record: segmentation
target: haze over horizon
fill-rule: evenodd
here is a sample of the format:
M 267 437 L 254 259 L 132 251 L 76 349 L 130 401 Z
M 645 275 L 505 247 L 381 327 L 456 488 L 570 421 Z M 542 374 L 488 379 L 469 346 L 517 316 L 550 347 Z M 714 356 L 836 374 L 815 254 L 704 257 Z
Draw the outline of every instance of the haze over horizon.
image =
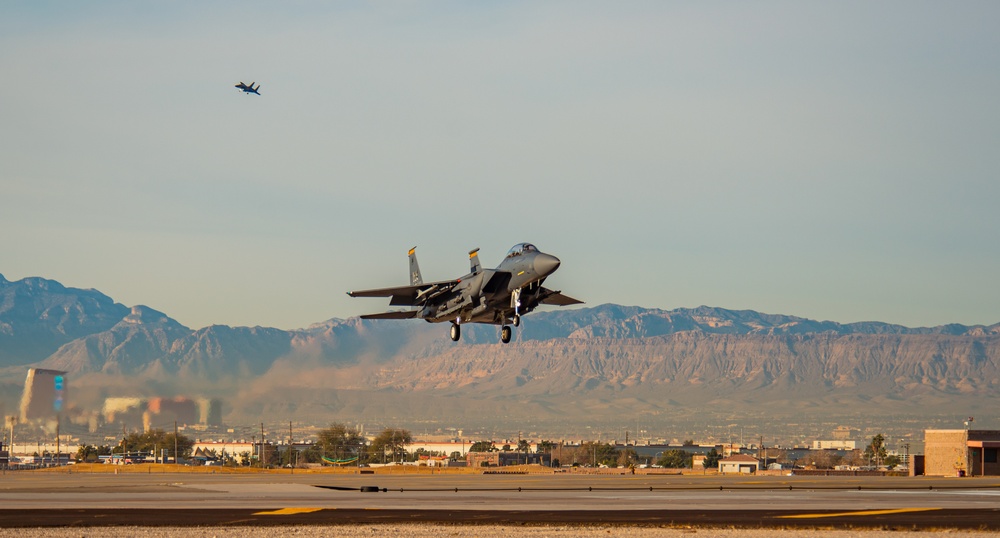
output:
M 0 6 L 0 67 L 6 75 L 0 95 L 0 273 L 12 281 L 37 275 L 73 287 L 97 289 L 125 305 L 147 305 L 194 329 L 213 324 L 299 328 L 324 320 L 382 311 L 386 300 L 347 298 L 344 291 L 406 283 L 406 250 L 415 245 L 427 281 L 463 275 L 469 250 L 479 247 L 484 266 L 495 266 L 513 243 L 528 241 L 563 261 L 546 285 L 595 305 L 610 303 L 668 309 L 706 305 L 842 322 L 879 321 L 910 326 L 1000 323 L 999 248 L 1000 51 L 996 2 L 846 2 L 833 5 L 774 1 L 753 4 L 650 2 L 518 2 L 484 5 L 455 2 L 389 4 L 303 2 L 295 5 L 192 3 L 135 6 L 127 2 L 6 2 Z M 234 83 L 261 83 L 260 96 L 241 94 Z

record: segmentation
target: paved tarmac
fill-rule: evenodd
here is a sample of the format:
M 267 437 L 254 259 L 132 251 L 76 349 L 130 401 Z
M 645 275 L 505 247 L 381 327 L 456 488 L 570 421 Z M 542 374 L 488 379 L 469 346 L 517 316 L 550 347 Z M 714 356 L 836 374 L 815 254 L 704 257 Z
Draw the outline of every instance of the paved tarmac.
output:
M 1000 530 L 1000 478 L 824 477 L 753 477 L 544 474 L 515 475 L 443 474 L 400 475 L 296 474 L 105 474 L 10 472 L 0 476 L 0 528 L 125 525 L 160 526 L 269 526 L 383 524 L 405 522 L 493 525 L 611 524 L 640 526 L 685 525 L 712 527 L 939 529 Z

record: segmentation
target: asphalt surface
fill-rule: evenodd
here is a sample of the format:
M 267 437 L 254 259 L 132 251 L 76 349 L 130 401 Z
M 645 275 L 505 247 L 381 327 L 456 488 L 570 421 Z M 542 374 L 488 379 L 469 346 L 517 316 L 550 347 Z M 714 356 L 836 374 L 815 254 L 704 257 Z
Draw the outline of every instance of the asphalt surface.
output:
M 399 475 L 273 474 L 226 475 L 196 474 L 80 474 L 19 472 L 0 475 L 0 528 L 131 526 L 155 527 L 234 526 L 316 526 L 401 523 L 429 523 L 467 525 L 589 525 L 735 527 L 739 528 L 944 529 L 1000 530 L 1000 479 L 985 478 L 781 477 L 533 475 Z
M 727 527 L 748 528 L 840 528 L 845 529 L 874 528 L 890 530 L 919 529 L 949 529 L 1000 530 L 1000 510 L 881 510 L 846 512 L 826 511 L 805 512 L 792 510 L 551 510 L 509 511 L 504 510 L 320 509 L 299 507 L 269 510 L 247 509 L 66 509 L 0 510 L 0 528 L 81 527 L 106 526 L 177 527 L 196 526 L 313 526 L 401 523 L 428 523 L 466 525 L 603 525 Z

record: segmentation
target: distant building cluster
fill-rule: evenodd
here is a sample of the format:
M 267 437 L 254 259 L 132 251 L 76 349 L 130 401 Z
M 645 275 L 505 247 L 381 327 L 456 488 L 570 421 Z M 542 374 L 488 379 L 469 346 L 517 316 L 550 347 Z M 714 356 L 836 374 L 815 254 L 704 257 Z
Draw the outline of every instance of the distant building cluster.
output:
M 220 400 L 204 398 L 195 399 L 183 397 L 167 398 L 154 397 L 146 399 L 142 398 L 106 398 L 102 414 L 106 423 L 119 423 L 128 428 L 138 429 L 140 425 L 144 432 L 155 428 L 166 429 L 173 426 L 175 422 L 179 425 L 203 425 L 211 427 L 222 427 L 222 404 Z
M 822 450 L 826 449 L 839 450 L 854 450 L 857 448 L 855 440 L 814 440 L 812 447 L 813 450 Z

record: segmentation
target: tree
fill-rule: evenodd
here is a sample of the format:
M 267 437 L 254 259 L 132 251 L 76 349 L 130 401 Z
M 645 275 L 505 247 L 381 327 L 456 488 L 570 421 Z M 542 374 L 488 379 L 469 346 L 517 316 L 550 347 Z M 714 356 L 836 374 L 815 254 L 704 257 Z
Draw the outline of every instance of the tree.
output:
M 638 459 L 638 453 L 632 448 L 625 448 L 618 451 L 618 458 L 616 463 L 620 467 L 630 467 L 634 466 Z
M 689 453 L 682 450 L 672 449 L 663 452 L 660 459 L 656 462 L 660 467 L 669 468 L 686 468 L 690 467 L 691 458 Z
M 718 463 L 723 456 L 713 447 L 705 456 L 702 462 L 703 467 L 706 469 L 718 469 Z
M 491 441 L 477 441 L 470 446 L 469 452 L 489 452 L 498 451 L 498 450 Z
M 518 441 L 517 450 L 518 452 L 522 452 L 526 454 L 530 451 L 530 445 L 529 441 L 523 439 Z
M 616 466 L 619 454 L 617 449 L 614 445 L 595 442 L 588 442 L 572 449 L 563 449 L 566 453 L 563 457 L 568 461 L 585 465 L 606 466 Z
M 384 459 L 387 453 L 393 462 L 398 458 L 402 460 L 405 456 L 404 446 L 412 444 L 413 439 L 410 431 L 404 429 L 388 428 L 380 433 L 372 442 L 370 449 L 370 453 L 376 457 L 380 456 Z
M 787 465 L 791 463 L 789 456 L 787 451 L 783 449 L 773 448 L 767 448 L 766 454 L 769 460 L 772 459 L 776 462 L 783 465 Z
M 99 461 L 99 456 L 104 455 L 109 455 L 111 451 L 110 447 L 106 446 L 97 447 L 90 445 L 80 445 L 75 456 L 75 461 L 82 463 L 91 463 Z
M 882 465 L 888 455 L 884 443 L 884 437 L 881 433 L 874 436 L 870 444 L 865 448 L 864 455 L 866 459 L 871 464 L 877 467 Z
M 811 451 L 808 455 L 804 456 L 805 460 L 814 464 L 817 469 L 831 469 L 842 463 L 843 458 L 831 450 L 824 449 Z
M 261 446 L 262 455 L 261 466 L 264 467 L 271 468 L 280 465 L 278 449 L 276 445 L 270 443 L 266 443 Z
M 318 433 L 318 440 L 316 444 L 321 456 L 337 460 L 347 459 L 360 456 L 365 440 L 358 432 L 340 423 L 333 423 Z M 314 457 L 311 455 L 306 458 Z
M 152 453 L 158 450 L 166 449 L 170 455 L 174 455 L 175 439 L 175 433 L 167 433 L 161 429 L 152 429 L 143 433 L 134 432 L 125 436 L 125 447 L 129 453 L 140 452 Z M 189 457 L 193 447 L 193 440 L 182 434 L 178 434 L 176 438 L 177 449 L 181 457 Z M 154 455 L 159 457 L 159 452 Z
M 536 453 L 551 453 L 558 445 L 557 443 L 550 441 L 544 440 L 539 442 L 536 446 Z
M 856 466 L 861 466 L 865 465 L 867 461 L 862 450 L 860 449 L 855 449 L 845 454 L 843 458 L 841 458 L 841 464 Z
M 308 447 L 301 453 L 300 460 L 305 463 L 322 463 L 323 450 L 319 443 L 317 442 Z
M 885 458 L 884 463 L 890 470 L 902 464 L 902 458 L 898 455 L 890 455 Z

